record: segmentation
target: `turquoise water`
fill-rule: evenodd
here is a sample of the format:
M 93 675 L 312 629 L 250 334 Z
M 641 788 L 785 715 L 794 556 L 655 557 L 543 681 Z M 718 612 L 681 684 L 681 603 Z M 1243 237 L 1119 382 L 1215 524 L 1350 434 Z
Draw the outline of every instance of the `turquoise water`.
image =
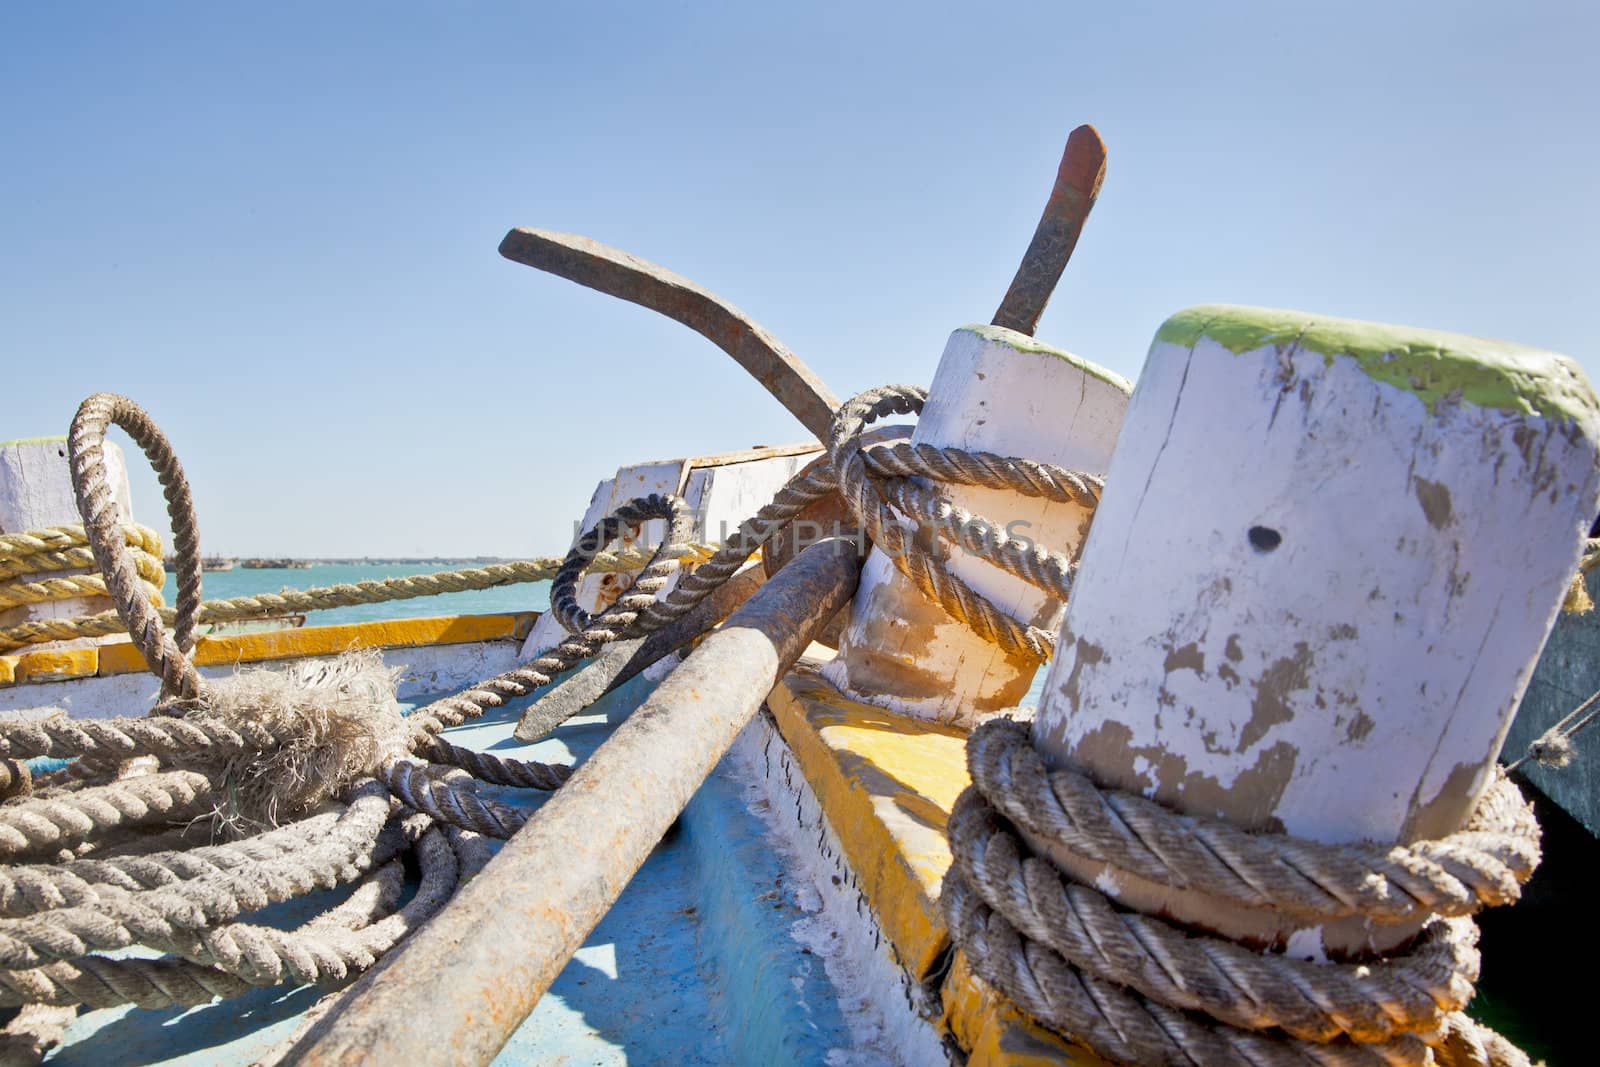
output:
M 536 582 L 482 590 L 339 608 L 309 613 L 306 625 L 326 625 L 381 620 L 452 615 L 542 611 L 548 608 L 550 582 Z M 311 588 L 467 568 L 449 564 L 317 564 L 308 569 L 234 569 L 230 571 L 209 572 L 203 575 L 202 596 L 209 600 Z M 176 603 L 176 581 L 170 573 L 164 586 L 167 604 Z

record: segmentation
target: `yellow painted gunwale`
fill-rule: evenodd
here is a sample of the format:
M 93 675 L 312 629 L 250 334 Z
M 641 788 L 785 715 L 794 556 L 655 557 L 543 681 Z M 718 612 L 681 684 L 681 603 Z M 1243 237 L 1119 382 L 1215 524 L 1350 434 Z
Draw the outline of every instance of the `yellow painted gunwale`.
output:
M 200 666 L 231 666 L 290 659 L 335 655 L 351 650 L 371 648 L 398 648 L 524 639 L 539 615 L 535 612 L 387 620 L 202 637 L 195 643 L 194 662 Z M 0 657 L 0 686 L 17 685 L 146 671 L 144 658 L 125 636 L 89 648 L 25 650 Z
M 933 973 L 949 946 L 949 935 L 938 902 L 942 880 L 952 860 L 944 830 L 953 802 L 970 781 L 965 762 L 965 732 L 850 699 L 817 675 L 814 666 L 803 663 L 781 681 L 767 700 L 779 729 L 837 838 L 878 923 L 900 962 L 918 982 L 938 981 L 943 1012 L 937 1023 L 968 1054 L 967 1067 L 1036 1067 L 1047 1064 L 1075 1067 L 1108 1067 L 1102 1059 L 1039 1026 L 973 974 L 959 951 L 942 978 Z

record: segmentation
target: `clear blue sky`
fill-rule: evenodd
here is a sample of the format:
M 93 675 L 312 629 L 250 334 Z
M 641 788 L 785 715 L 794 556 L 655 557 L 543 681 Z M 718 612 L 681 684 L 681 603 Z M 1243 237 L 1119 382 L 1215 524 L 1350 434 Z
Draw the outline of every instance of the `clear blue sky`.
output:
M 1154 329 L 1173 310 L 1209 300 L 1274 305 L 1495 336 L 1568 352 L 1595 374 L 1600 120 L 1594 4 L 1201 4 L 441 4 L 11 4 L 0 7 L 0 439 L 64 432 L 77 403 L 93 390 L 125 391 L 152 411 L 173 437 L 197 492 L 204 547 L 225 554 L 523 554 L 563 550 L 595 482 L 625 462 L 803 439 L 803 430 L 717 349 L 680 326 L 500 259 L 496 243 L 515 224 L 582 232 L 655 260 L 724 294 L 784 339 L 841 395 L 887 381 L 926 382 L 952 327 L 990 318 L 1035 224 L 1068 130 L 1092 120 L 1111 147 L 1107 186 L 1038 335 L 1134 378 Z M 134 484 L 141 518 L 161 516 L 153 478 Z

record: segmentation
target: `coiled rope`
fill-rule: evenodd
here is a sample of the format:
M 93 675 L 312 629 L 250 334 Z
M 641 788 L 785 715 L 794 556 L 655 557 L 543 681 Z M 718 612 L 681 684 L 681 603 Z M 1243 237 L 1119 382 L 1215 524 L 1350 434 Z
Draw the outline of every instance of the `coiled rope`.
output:
M 69 439 L 73 483 L 84 525 L 5 537 L 7 574 L 83 566 L 91 557 L 101 576 L 73 587 L 112 595 L 118 618 L 163 684 L 159 715 L 105 720 L 52 719 L 0 725 L 0 860 L 0 1004 L 30 1006 L 22 1019 L 53 1019 L 40 1006 L 191 1005 L 281 982 L 339 984 L 366 969 L 447 902 L 456 887 L 489 859 L 487 837 L 508 837 L 526 821 L 522 811 L 476 795 L 478 782 L 549 790 L 565 781 L 570 768 L 470 752 L 436 735 L 447 725 L 474 717 L 504 699 L 500 679 L 402 720 L 393 701 L 393 677 L 370 660 L 298 665 L 284 684 L 255 671 L 215 682 L 202 678 L 190 659 L 202 607 L 197 526 L 185 477 L 169 442 L 145 412 L 126 398 L 99 393 L 80 406 Z M 600 525 L 560 567 L 537 561 L 479 569 L 482 581 L 450 574 L 335 589 L 332 596 L 357 603 L 553 576 L 557 603 L 571 606 L 577 580 L 592 567 L 621 570 L 641 555 L 602 553 L 608 543 L 649 518 L 669 518 L 673 531 L 618 602 L 593 620 L 565 607 L 559 617 L 580 621 L 579 632 L 519 675 L 546 681 L 630 626 L 675 570 L 715 554 L 689 542 L 690 514 L 681 500 L 658 497 L 633 502 Z M 104 433 L 113 422 L 129 432 L 158 471 L 174 533 L 180 595 L 174 608 L 163 613 L 147 597 L 160 544 L 151 530 L 117 524 L 103 459 Z M 355 883 L 347 900 L 295 930 L 282 931 L 241 921 L 250 911 L 306 893 Z M 242 839 L 192 847 L 181 830 L 221 812 Z M 328 590 L 212 607 L 212 616 L 308 602 L 329 607 Z M 680 588 L 650 619 L 670 619 L 688 610 L 716 584 L 702 579 L 693 591 Z M 40 755 L 73 760 L 66 770 L 32 780 L 23 761 Z M 421 887 L 402 907 L 403 857 L 410 854 L 421 872 Z M 136 944 L 168 954 L 160 959 L 114 959 L 102 953 Z M 60 1035 L 39 1023 L 39 1034 L 24 1028 L 36 1056 Z M 819 479 L 797 493 L 802 505 L 832 487 Z M 271 804 L 248 802 L 258 782 L 266 782 Z M 276 776 L 299 781 L 298 792 L 277 788 Z
M 366 736 L 327 761 L 330 727 L 254 696 L 238 704 L 248 676 L 210 683 L 195 670 L 190 653 L 203 618 L 197 527 L 187 482 L 168 440 L 144 411 L 128 399 L 100 393 L 81 405 L 69 436 L 71 468 L 88 549 L 124 626 L 163 686 L 157 715 L 106 720 L 53 719 L 0 725 L 0 764 L 26 785 L 25 759 L 43 755 L 75 761 L 0 808 L 0 1005 L 194 1004 L 282 981 L 337 983 L 366 968 L 447 901 L 455 886 L 486 860 L 486 837 L 506 838 L 524 824 L 524 813 L 476 794 L 478 782 L 549 790 L 565 782 L 571 768 L 474 752 L 449 743 L 441 731 L 534 691 L 613 640 L 647 634 L 682 616 L 732 575 L 803 510 L 841 488 L 833 464 L 848 468 L 857 499 L 874 501 L 880 483 L 901 506 L 936 521 L 960 522 L 894 479 L 938 473 L 953 479 L 993 479 L 1027 493 L 1060 496 L 1081 491 L 1066 473 L 951 452 L 903 447 L 863 450 L 854 442 L 862 427 L 889 411 L 916 410 L 922 400 L 888 391 L 857 398 L 833 435 L 834 455 L 811 463 L 710 556 L 689 542 L 693 518 L 682 499 L 657 495 L 631 501 L 586 533 L 553 574 L 552 611 L 570 633 L 551 653 L 412 713 L 393 748 L 384 736 L 382 704 L 355 692 L 370 676 L 308 666 L 276 700 L 287 705 L 351 702 L 374 717 Z M 103 437 L 113 423 L 128 431 L 158 471 L 174 536 L 180 591 L 170 612 L 151 604 L 144 588 L 160 545 L 148 531 L 118 525 L 104 466 Z M 318 787 L 265 818 L 259 804 L 231 825 L 251 832 L 240 840 L 191 848 L 150 831 L 234 806 L 250 781 L 277 777 L 258 768 L 286 752 L 299 754 L 298 774 Z M 576 582 L 593 567 L 625 567 L 638 556 L 605 554 L 608 544 L 653 518 L 667 520 L 669 534 L 616 602 L 592 617 L 575 602 Z M 248 911 L 310 891 L 354 882 L 348 901 L 293 932 L 277 931 L 239 921 Z M 13 558 L 50 556 L 61 568 L 86 562 L 75 531 L 61 528 L 11 538 Z M 981 624 L 993 610 L 911 549 L 910 573 Z M 423 873 L 423 890 L 397 911 L 399 857 L 413 853 Z M 995 558 L 1020 557 L 1002 534 L 969 532 L 975 550 Z M 284 595 L 208 615 L 328 605 Z M 1071 568 L 1040 555 L 1023 563 L 1058 589 Z M 138 944 L 168 954 L 159 960 L 116 960 L 101 953 Z M 402 592 L 393 583 L 372 583 L 359 590 L 368 602 Z M 37 627 L 9 638 L 33 641 L 56 633 Z M 517 574 L 485 567 L 496 584 Z M 872 524 L 892 540 L 880 509 Z M 74 637 L 101 624 L 77 622 Z M 657 598 L 675 572 L 679 584 Z

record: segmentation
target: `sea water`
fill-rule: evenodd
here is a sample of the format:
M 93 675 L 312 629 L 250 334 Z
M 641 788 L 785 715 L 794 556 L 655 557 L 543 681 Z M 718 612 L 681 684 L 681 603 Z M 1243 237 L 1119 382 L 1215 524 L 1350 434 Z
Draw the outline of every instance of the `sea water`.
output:
M 307 626 L 436 616 L 544 611 L 549 607 L 550 581 L 517 584 L 487 589 L 336 608 L 307 613 Z M 205 572 L 202 581 L 202 597 L 207 600 L 225 599 L 461 569 L 474 566 L 440 563 L 356 564 L 314 564 L 308 569 L 268 568 Z M 169 572 L 165 586 L 166 604 L 176 604 L 176 578 Z

